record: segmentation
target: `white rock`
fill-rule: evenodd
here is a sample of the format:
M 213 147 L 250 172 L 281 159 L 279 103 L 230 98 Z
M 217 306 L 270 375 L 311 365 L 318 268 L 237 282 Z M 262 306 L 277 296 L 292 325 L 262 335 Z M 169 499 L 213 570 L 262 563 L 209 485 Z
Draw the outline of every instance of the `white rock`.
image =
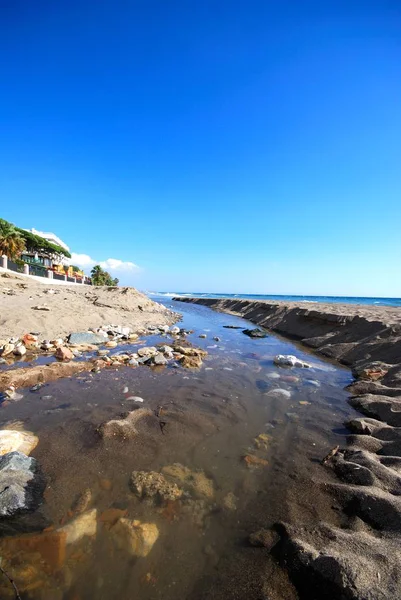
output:
M 128 393 L 129 389 L 127 386 L 125 386 L 122 391 L 123 395 L 124 394 Z
M 2 353 L 1 353 L 3 357 L 13 353 L 15 346 L 13 343 L 7 343 L 3 348 Z
M 115 525 L 111 528 L 110 532 L 117 546 L 134 556 L 143 557 L 148 555 L 159 536 L 159 532 L 156 524 L 146 523 L 142 523 L 137 520 L 132 520 L 125 518 L 120 518 Z
M 172 334 L 176 334 L 180 333 L 180 328 L 176 326 L 173 327 L 172 326 L 170 330 Z
M 310 365 L 295 356 L 291 355 L 277 355 L 274 359 L 274 364 L 281 366 L 287 366 L 303 368 L 310 368 Z
M 142 403 L 145 401 L 140 397 L 135 396 L 131 396 L 126 399 L 129 400 Z
M 19 356 L 23 356 L 27 353 L 26 348 L 23 344 L 19 344 L 14 350 L 14 355 Z
M 284 398 L 288 399 L 291 398 L 291 392 L 287 390 L 281 388 L 277 388 L 272 390 L 271 390 L 265 394 L 265 396 L 275 398 Z
M 159 325 L 159 330 L 165 333 L 169 332 L 170 330 L 169 326 L 167 325 L 161 325 L 160 327 Z
M 37 436 L 30 432 L 14 430 L 0 430 L 0 456 L 14 451 L 18 451 L 28 456 L 32 450 L 37 446 L 39 440 Z
M 59 530 L 66 533 L 66 543 L 71 544 L 77 542 L 85 536 L 89 536 L 91 537 L 96 535 L 97 527 L 97 509 L 95 508 L 80 515 Z
M 281 376 L 277 373 L 273 372 L 272 373 L 268 373 L 266 376 L 267 378 L 272 379 L 279 379 L 280 377 Z

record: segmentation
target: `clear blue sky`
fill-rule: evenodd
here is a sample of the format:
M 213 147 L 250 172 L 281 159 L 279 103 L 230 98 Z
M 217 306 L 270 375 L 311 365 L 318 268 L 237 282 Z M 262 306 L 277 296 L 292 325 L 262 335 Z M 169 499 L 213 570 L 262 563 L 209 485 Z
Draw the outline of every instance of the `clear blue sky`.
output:
M 114 258 L 124 262 L 114 274 L 144 290 L 401 296 L 401 6 L 399 1 L 201 0 L 174 1 L 94 0 L 3 0 L 1 9 L 0 54 L 2 58 L 0 108 L 0 215 L 20 226 L 55 231 L 75 252 L 99 261 Z

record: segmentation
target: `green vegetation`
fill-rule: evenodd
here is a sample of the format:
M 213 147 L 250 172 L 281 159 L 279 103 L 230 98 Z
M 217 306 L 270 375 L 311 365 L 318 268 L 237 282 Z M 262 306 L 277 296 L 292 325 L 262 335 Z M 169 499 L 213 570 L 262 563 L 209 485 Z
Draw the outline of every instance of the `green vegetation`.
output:
M 98 286 L 117 286 L 120 281 L 116 278 L 113 279 L 109 273 L 101 268 L 100 265 L 97 265 L 92 268 L 91 272 L 91 276 L 93 285 Z
M 17 259 L 26 248 L 25 242 L 18 229 L 12 224 L 0 218 L 0 254 L 6 256 L 11 259 Z
M 71 258 L 70 253 L 60 246 L 52 243 L 39 236 L 15 226 L 4 219 L 0 219 L 0 232 L 3 227 L 12 228 L 24 242 L 24 248 L 18 253 L 20 254 L 25 250 L 31 252 L 46 253 L 53 256 L 60 256 L 60 255 Z

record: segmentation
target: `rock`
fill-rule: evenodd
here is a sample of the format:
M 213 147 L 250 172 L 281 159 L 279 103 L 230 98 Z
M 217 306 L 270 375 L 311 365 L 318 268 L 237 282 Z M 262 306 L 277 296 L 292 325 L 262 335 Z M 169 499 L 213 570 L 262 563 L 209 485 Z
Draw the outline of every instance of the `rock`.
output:
M 126 398 L 127 400 L 136 402 L 143 403 L 144 401 L 141 397 L 135 396 L 130 396 Z
M 10 343 L 7 343 L 3 348 L 1 354 L 2 357 L 4 357 L 13 353 L 15 348 L 15 345 Z
M 261 529 L 249 535 L 249 542 L 252 546 L 268 548 L 270 551 L 279 539 L 278 534 L 274 531 L 261 528 Z
M 154 417 L 153 412 L 149 409 L 142 408 L 130 412 L 126 418 L 118 420 L 111 420 L 101 425 L 98 430 L 101 436 L 106 438 L 115 437 L 119 437 L 123 439 L 135 437 L 138 433 L 136 426 L 139 420 L 145 417 Z
M 112 481 L 111 483 L 110 479 L 104 478 L 100 478 L 99 481 L 99 485 L 102 490 L 108 491 L 112 489 Z
M 138 333 L 133 333 L 129 335 L 129 340 L 133 341 L 137 340 L 139 336 Z
M 170 331 L 170 327 L 167 325 L 161 325 L 160 327 L 159 325 L 159 330 L 164 333 L 168 333 Z
M 247 467 L 251 469 L 253 468 L 257 468 L 264 467 L 268 466 L 268 461 L 264 459 L 262 459 L 254 455 L 248 454 L 243 457 L 244 462 L 246 463 Z
M 207 356 L 208 352 L 200 348 L 190 347 L 191 346 L 186 347 L 182 346 L 175 346 L 174 351 L 180 354 L 187 356 L 196 356 L 203 357 Z
M 97 529 L 97 509 L 94 508 L 80 515 L 63 527 L 57 530 L 66 533 L 66 544 L 72 544 L 87 536 L 92 537 L 96 535 Z
M 244 329 L 243 332 L 246 335 L 253 338 L 263 338 L 267 337 L 267 334 L 263 331 L 259 329 L 255 328 L 256 329 Z
M 282 388 L 275 388 L 266 393 L 265 396 L 268 397 L 280 399 L 284 399 L 283 398 L 287 399 L 291 398 L 291 392 Z
M 32 450 L 37 446 L 39 440 L 37 436 L 30 432 L 15 430 L 0 430 L 0 456 L 12 452 L 17 451 L 26 455 L 29 455 Z
M 107 347 L 105 348 L 113 348 L 117 347 L 118 343 L 116 342 L 118 341 L 110 340 L 103 344 Z
M 223 325 L 224 328 L 231 329 L 242 329 L 242 327 L 240 326 L 227 325 Z
M 46 351 L 50 350 L 54 348 L 53 344 L 49 343 L 51 342 L 44 341 L 41 346 L 41 350 L 42 349 Z
M 99 356 L 104 356 L 108 355 L 110 351 L 106 349 L 100 349 L 96 351 Z
M 139 348 L 137 352 L 138 356 L 142 358 L 143 357 L 150 357 L 155 355 L 159 352 L 158 351 L 156 347 L 142 347 L 144 348 Z
M 76 345 L 85 344 L 91 344 L 95 345 L 104 344 L 105 340 L 105 336 L 99 333 L 87 332 L 76 332 L 78 333 L 73 333 L 69 336 L 68 340 L 70 344 L 78 344 Z
M 221 340 L 221 338 L 217 336 L 213 337 L 213 340 L 217 342 L 220 342 Z
M 237 508 L 236 502 L 237 500 L 236 496 L 231 492 L 230 492 L 224 497 L 223 502 L 223 507 L 228 510 L 233 511 L 235 511 Z
M 50 343 L 57 348 L 58 347 L 64 345 L 64 340 L 61 338 L 56 338 L 58 339 L 51 340 Z
M 133 471 L 131 475 L 130 484 L 131 489 L 140 499 L 149 498 L 158 501 L 174 501 L 181 497 L 183 492 L 175 483 L 169 483 L 166 478 L 162 474 L 155 472 L 137 471 Z
M 55 355 L 55 357 L 59 359 L 60 360 L 64 360 L 66 361 L 71 360 L 75 357 L 74 356 L 73 352 L 68 348 L 64 346 L 61 346 L 57 348 Z
M 256 448 L 261 449 L 267 450 L 271 439 L 269 435 L 265 433 L 260 433 L 254 440 L 254 441 Z
M 142 523 L 138 520 L 130 520 L 126 518 L 120 518 L 114 526 L 109 530 L 117 546 L 121 549 L 134 556 L 143 557 L 147 556 L 151 550 L 159 535 L 158 527 L 154 524 L 146 523 Z
M 277 355 L 274 359 L 274 364 L 281 366 L 286 366 L 302 368 L 310 368 L 311 365 L 304 361 L 292 355 Z
M 202 360 L 201 357 L 197 356 L 187 356 L 183 355 L 179 360 L 179 361 L 183 367 L 188 368 L 200 368 L 202 364 Z
M 136 367 L 140 364 L 138 362 L 135 358 L 131 358 L 130 360 L 129 358 L 128 365 L 135 367 Z
M 78 495 L 73 504 L 71 508 L 72 512 L 77 514 L 81 514 L 85 512 L 89 506 L 92 500 L 92 494 L 90 488 L 86 488 L 83 492 Z
M 207 337 L 207 335 L 205 334 L 201 334 L 200 333 L 199 338 L 206 339 Z
M 159 350 L 164 354 L 168 354 L 169 355 L 173 353 L 173 348 L 167 345 L 162 345 L 164 346 L 160 346 Z
M 17 535 L 9 537 L 5 537 L 0 540 L 0 554 L 2 559 L 9 560 L 18 557 L 18 561 L 25 565 L 25 570 L 27 565 L 31 565 L 34 553 L 39 555 L 41 561 L 45 562 L 47 568 L 44 570 L 56 571 L 64 565 L 66 550 L 66 533 L 59 531 L 50 531 L 25 535 Z M 24 591 L 19 577 L 18 582 L 19 590 Z M 32 584 L 32 580 L 28 582 Z
M 174 463 L 174 464 L 163 467 L 162 472 L 166 477 L 171 478 L 179 482 L 183 486 L 190 489 L 196 496 L 212 499 L 214 495 L 214 488 L 213 481 L 206 476 L 203 471 L 193 471 L 179 463 Z
M 171 327 L 170 332 L 175 335 L 176 335 L 180 333 L 180 328 L 176 326 L 172 326 L 174 327 Z
M 41 501 L 44 487 L 44 482 L 39 472 L 37 461 L 35 459 L 17 451 L 13 451 L 0 457 L 0 516 L 11 516 L 18 512 L 34 510 L 38 507 Z
M 13 353 L 17 356 L 21 356 L 21 357 L 25 355 L 27 351 L 26 348 L 23 344 L 20 344 L 16 346 Z
M 151 360 L 153 365 L 163 365 L 167 364 L 167 360 L 163 354 L 161 353 L 157 353 Z
M 34 310 L 43 311 L 50 311 L 50 308 L 45 305 L 38 305 L 31 308 Z
M 260 392 L 265 393 L 270 388 L 270 384 L 263 380 L 259 379 L 255 381 L 255 383 Z

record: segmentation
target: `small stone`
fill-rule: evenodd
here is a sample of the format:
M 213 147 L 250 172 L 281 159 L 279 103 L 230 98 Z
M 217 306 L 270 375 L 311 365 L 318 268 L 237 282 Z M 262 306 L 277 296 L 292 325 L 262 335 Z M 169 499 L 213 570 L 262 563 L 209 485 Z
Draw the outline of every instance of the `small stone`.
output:
M 221 338 L 217 336 L 213 337 L 213 340 L 217 342 L 220 342 L 221 340 Z
M 255 446 L 259 449 L 263 449 L 267 450 L 270 442 L 270 437 L 269 435 L 265 433 L 260 433 L 254 440 Z
M 174 327 L 171 327 L 170 332 L 175 335 L 176 335 L 180 333 L 180 328 L 176 326 L 172 326 Z
M 261 529 L 253 533 L 249 536 L 249 542 L 252 546 L 268 548 L 270 551 L 277 542 L 279 538 L 278 534 L 273 531 L 262 528 Z
M 296 356 L 290 355 L 277 355 L 274 359 L 274 364 L 281 366 L 286 366 L 302 368 L 310 368 L 311 366 L 310 364 L 297 358 Z
M 130 396 L 126 398 L 128 400 L 136 402 L 142 403 L 144 402 L 143 398 L 136 396 Z
M 3 348 L 2 352 L 1 353 L 2 357 L 12 354 L 15 348 L 15 345 L 11 343 L 7 343 Z
M 200 333 L 199 338 L 206 339 L 207 337 L 207 335 L 205 334 L 201 334 Z
M 148 555 L 159 536 L 159 532 L 156 524 L 142 523 L 136 519 L 132 521 L 126 518 L 120 518 L 110 531 L 117 546 L 126 551 L 133 556 L 144 557 Z
M 268 466 L 268 461 L 265 460 L 258 457 L 257 456 L 248 454 L 249 455 L 245 455 L 243 459 L 248 467 L 249 468 L 255 468 L 264 467 Z
M 63 527 L 57 531 L 66 532 L 66 541 L 67 545 L 77 542 L 85 536 L 92 537 L 96 535 L 97 527 L 97 509 L 94 508 L 80 515 Z
M 17 356 L 21 356 L 21 357 L 25 355 L 27 351 L 25 346 L 23 344 L 19 344 L 21 345 L 16 346 L 13 353 Z
M 157 353 L 152 359 L 152 363 L 155 365 L 163 365 L 167 364 L 167 360 L 163 354 L 161 353 Z
M 152 471 L 148 472 L 144 471 L 133 471 L 131 475 L 130 484 L 131 490 L 140 498 L 150 498 L 165 501 L 174 501 L 181 497 L 183 492 L 175 483 L 169 483 L 166 478 L 162 474 Z
M 50 311 L 50 308 L 45 305 L 38 305 L 31 308 L 34 310 L 43 311 Z
M 275 388 L 266 393 L 265 396 L 268 397 L 280 399 L 287 399 L 291 398 L 291 392 L 282 388 Z
M 92 494 L 90 488 L 86 488 L 83 492 L 78 495 L 73 504 L 71 508 L 72 512 L 77 514 L 81 514 L 85 512 L 89 506 L 91 502 L 92 498 Z
M 106 491 L 108 491 L 112 489 L 112 482 L 108 479 L 104 478 L 100 478 L 102 479 L 99 479 L 99 484 L 100 488 Z
M 65 346 L 61 346 L 57 348 L 55 355 L 55 357 L 59 359 L 60 360 L 64 360 L 66 361 L 71 360 L 75 357 L 74 356 L 71 350 Z
M 135 367 L 136 367 L 140 364 L 138 362 L 135 358 L 131 358 L 130 360 L 129 358 L 128 365 Z
M 110 340 L 106 342 L 105 345 L 108 348 L 113 348 L 117 347 L 118 343 L 117 342 L 113 340 Z
M 230 492 L 224 497 L 223 502 L 223 507 L 228 510 L 233 511 L 237 510 L 236 501 L 237 499 L 235 495 L 231 492 Z
M 263 338 L 267 337 L 267 334 L 263 331 L 259 329 L 255 328 L 256 329 L 247 329 L 243 330 L 243 333 L 248 336 L 252 338 Z
M 179 361 L 184 368 L 200 368 L 202 365 L 202 360 L 200 356 L 189 356 L 183 355 L 179 360 Z
M 159 330 L 164 333 L 168 333 L 170 331 L 170 327 L 167 325 L 161 325 L 160 327 L 159 325 Z
M 187 487 L 198 497 L 212 499 L 214 495 L 214 488 L 213 481 L 207 477 L 203 471 L 192 471 L 187 467 L 179 463 L 174 463 L 174 464 L 166 466 L 162 468 L 162 473 L 167 477 L 174 479 L 179 482 L 182 486 Z

